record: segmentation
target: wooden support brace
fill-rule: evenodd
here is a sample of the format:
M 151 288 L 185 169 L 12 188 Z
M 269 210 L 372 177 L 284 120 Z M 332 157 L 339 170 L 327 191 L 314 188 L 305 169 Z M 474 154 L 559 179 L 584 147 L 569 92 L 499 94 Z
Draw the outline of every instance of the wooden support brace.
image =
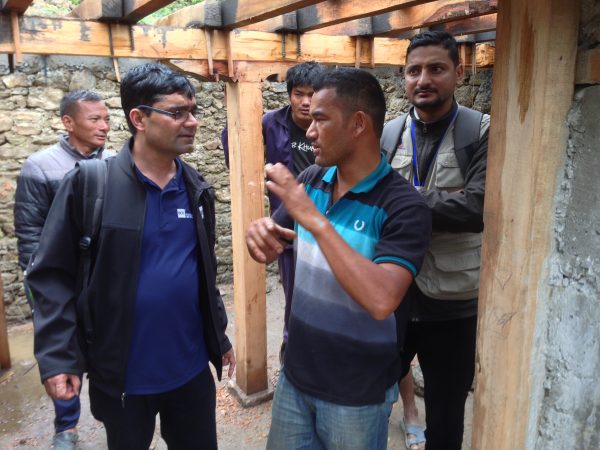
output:
M 234 298 L 236 341 L 236 357 L 237 361 L 236 382 L 239 389 L 248 396 L 268 389 L 266 349 L 266 313 L 265 266 L 252 260 L 246 248 L 245 234 L 251 221 L 264 216 L 264 162 L 262 128 L 262 97 L 261 82 L 228 82 L 226 87 L 227 91 L 227 115 L 230 169 L 231 199 L 232 244 L 234 265 Z
M 18 16 L 16 11 L 10 11 L 11 22 L 12 34 L 14 46 L 14 50 L 15 62 L 18 64 L 22 62 L 21 43 L 20 38 L 20 34 Z
M 560 171 L 563 167 L 567 142 L 567 116 L 572 104 L 580 5 L 578 0 L 502 0 L 499 10 L 491 114 L 484 214 L 485 225 L 481 264 L 473 432 L 472 450 L 534 449 L 539 431 L 541 407 L 544 397 L 545 360 L 540 347 L 548 332 L 545 309 L 551 298 L 548 270 L 548 261 L 553 241 L 553 210 Z
M 362 37 L 358 36 L 355 39 L 355 44 L 356 48 L 355 53 L 356 51 L 355 64 L 355 68 L 360 68 L 361 50 L 361 38 Z
M 4 295 L 2 278 L 0 276 L 0 369 L 9 369 L 11 366 L 11 362 L 8 339 L 7 324 L 5 317 L 4 299 Z
M 584 51 L 580 51 L 577 58 L 576 84 L 600 84 L 600 48 L 593 49 Z
M 215 81 L 219 82 L 219 74 L 214 72 L 214 67 L 212 47 L 211 31 L 208 29 L 204 29 L 205 38 L 207 49 L 207 56 L 208 70 L 210 74 L 215 76 Z
M 108 30 L 109 44 L 113 66 L 115 71 L 116 78 L 119 83 L 121 82 L 121 78 L 120 71 L 117 58 L 115 57 L 113 40 L 112 25 L 108 23 Z

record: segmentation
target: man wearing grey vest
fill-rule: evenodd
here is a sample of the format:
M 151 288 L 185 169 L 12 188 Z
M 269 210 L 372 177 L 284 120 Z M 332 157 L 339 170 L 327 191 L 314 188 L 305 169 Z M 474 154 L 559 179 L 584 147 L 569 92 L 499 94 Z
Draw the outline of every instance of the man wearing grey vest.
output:
M 32 255 L 38 247 L 41 233 L 51 205 L 59 185 L 65 174 L 74 168 L 77 162 L 85 159 L 106 158 L 115 154 L 104 149 L 109 129 L 109 113 L 101 97 L 92 91 L 79 90 L 65 94 L 60 104 L 60 117 L 68 135 L 61 136 L 58 143 L 48 148 L 39 151 L 29 156 L 23 165 L 17 181 L 14 211 L 15 230 L 17 237 L 19 260 L 20 267 L 25 270 Z M 55 435 L 53 439 L 53 448 L 65 450 L 74 449 L 77 438 L 76 426 L 80 415 L 80 406 L 79 397 L 75 396 L 70 400 L 54 400 L 55 414 Z
M 381 141 L 391 166 L 415 186 L 432 210 L 433 226 L 432 240 L 420 273 L 407 294 L 412 302 L 412 319 L 408 327 L 403 356 L 403 375 L 407 374 L 414 355 L 418 356 L 425 383 L 426 428 L 427 450 L 461 450 L 464 425 L 464 407 L 474 374 L 478 289 L 489 120 L 489 116 L 458 105 L 454 98 L 454 91 L 465 71 L 459 61 L 457 43 L 450 34 L 443 32 L 425 32 L 413 37 L 407 51 L 405 70 L 406 93 L 412 105 L 408 113 L 386 124 Z

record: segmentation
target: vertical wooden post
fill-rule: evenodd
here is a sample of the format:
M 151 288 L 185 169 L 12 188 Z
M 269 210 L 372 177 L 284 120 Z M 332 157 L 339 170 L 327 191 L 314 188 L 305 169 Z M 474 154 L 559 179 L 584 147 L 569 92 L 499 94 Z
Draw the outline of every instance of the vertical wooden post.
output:
M 19 26 L 18 15 L 16 11 L 11 11 L 10 13 L 12 33 L 13 40 L 14 46 L 14 54 L 16 63 L 19 64 L 22 62 L 22 57 L 20 35 L 20 31 Z
M 494 74 L 484 220 L 485 224 L 479 306 L 477 368 L 472 449 L 477 450 L 534 449 L 540 406 L 543 395 L 544 361 L 539 346 L 547 330 L 544 320 L 545 303 L 549 294 L 545 279 L 547 272 L 546 264 L 552 242 L 552 206 L 557 187 L 557 174 L 563 163 L 567 138 L 566 117 L 572 101 L 580 6 L 577 0 L 503 0 L 499 2 L 496 57 Z
M 246 396 L 268 390 L 266 356 L 266 315 L 265 266 L 253 261 L 246 250 L 245 235 L 250 222 L 264 215 L 264 157 L 262 131 L 262 91 L 260 82 L 227 82 L 227 113 L 230 171 L 232 231 L 232 243 L 234 262 L 234 303 L 236 331 L 236 347 L 237 367 L 236 378 L 237 386 Z
M 10 351 L 9 350 L 8 339 L 7 326 L 5 316 L 4 300 L 3 283 L 0 275 L 0 369 L 7 369 L 11 367 Z

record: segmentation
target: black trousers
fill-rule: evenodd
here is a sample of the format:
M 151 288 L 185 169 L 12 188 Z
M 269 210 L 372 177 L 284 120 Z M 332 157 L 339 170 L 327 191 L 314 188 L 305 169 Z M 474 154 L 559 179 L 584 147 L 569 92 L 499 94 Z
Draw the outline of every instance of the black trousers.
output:
M 409 322 L 403 356 L 403 376 L 407 374 L 410 368 L 410 364 L 416 353 L 424 378 L 425 405 L 426 411 L 426 450 L 460 450 L 463 438 L 465 402 L 474 376 L 477 316 L 460 319 L 441 321 L 431 321 Z
M 122 400 L 107 395 L 90 384 L 90 403 L 93 416 L 104 424 L 107 436 L 108 450 L 148 450 L 152 440 L 155 428 L 156 414 L 160 415 L 161 434 L 168 446 L 169 450 L 196 450 L 217 449 L 216 424 L 215 418 L 216 396 L 215 382 L 208 367 L 188 383 L 174 390 L 159 394 L 126 396 L 123 404 Z

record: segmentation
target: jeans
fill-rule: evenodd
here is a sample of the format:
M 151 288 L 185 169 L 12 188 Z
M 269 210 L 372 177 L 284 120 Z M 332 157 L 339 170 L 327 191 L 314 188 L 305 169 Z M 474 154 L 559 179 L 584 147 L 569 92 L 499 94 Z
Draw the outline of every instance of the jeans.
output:
M 388 420 L 394 403 L 398 397 L 398 388 L 396 383 L 386 391 L 384 403 L 362 406 L 348 406 L 331 403 L 301 392 L 293 386 L 281 371 L 272 407 L 272 421 L 267 444 L 267 450 L 325 449 L 332 450 L 378 450 L 387 448 Z
M 78 395 L 69 400 L 53 400 L 55 411 L 55 421 L 54 419 L 55 432 L 58 433 L 71 429 L 77 426 L 80 415 L 80 397 Z

